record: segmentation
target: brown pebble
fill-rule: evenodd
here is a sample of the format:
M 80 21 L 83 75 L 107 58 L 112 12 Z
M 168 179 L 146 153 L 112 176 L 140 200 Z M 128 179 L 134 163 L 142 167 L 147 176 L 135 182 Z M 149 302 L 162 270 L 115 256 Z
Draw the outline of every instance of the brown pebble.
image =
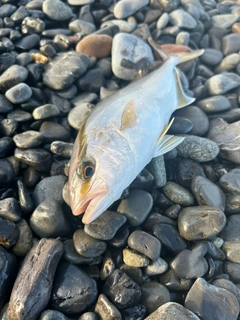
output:
M 233 24 L 231 30 L 232 28 L 232 32 L 234 33 L 236 33 L 240 34 L 240 22 L 237 22 Z
M 79 52 L 83 53 L 87 55 L 96 57 L 97 58 L 103 58 L 109 56 L 111 52 L 112 43 L 112 39 L 110 36 L 106 35 L 91 35 L 87 36 L 76 45 L 76 51 Z
M 39 63 L 46 64 L 48 62 L 48 58 L 44 55 L 39 53 L 31 53 L 31 57 L 32 56 L 35 63 Z

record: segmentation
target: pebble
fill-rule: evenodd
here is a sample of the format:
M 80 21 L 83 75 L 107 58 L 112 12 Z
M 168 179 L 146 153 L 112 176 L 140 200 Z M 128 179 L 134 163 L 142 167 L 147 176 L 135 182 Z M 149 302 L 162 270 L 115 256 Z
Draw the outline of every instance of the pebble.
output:
M 19 40 L 14 43 L 16 48 L 20 49 L 25 51 L 33 49 L 35 46 L 39 44 L 40 39 L 39 35 L 35 34 L 31 34 L 24 37 L 23 37 Z
M 240 32 L 240 23 L 238 22 L 237 22 L 233 24 L 231 28 L 232 32 L 235 33 L 239 34 Z
M 240 49 L 240 45 L 239 43 L 240 39 L 240 35 L 238 34 L 227 34 L 229 35 L 225 35 L 222 39 L 222 50 L 225 56 L 226 56 L 233 53 L 237 53 Z
M 68 320 L 68 318 L 64 316 L 64 314 L 58 311 L 54 310 L 46 310 L 40 314 L 39 320 L 49 320 L 53 319 L 58 320 Z
M 216 73 L 220 73 L 224 71 L 231 71 L 237 67 L 237 66 L 240 62 L 240 55 L 237 53 L 233 53 L 228 55 L 224 58 L 222 60 L 218 66 L 216 66 L 215 71 Z
M 17 240 L 13 247 L 11 249 L 13 253 L 17 256 L 24 257 L 29 252 L 33 245 L 33 236 L 30 227 L 25 219 L 21 219 L 20 221 L 16 223 L 16 226 L 19 232 L 19 235 Z
M 240 214 L 232 214 L 228 219 L 226 225 L 223 229 L 221 233 L 218 235 L 225 241 L 240 241 Z
M 100 294 L 98 298 L 97 302 L 95 306 L 95 311 L 97 315 L 98 315 L 100 319 L 119 320 L 123 319 L 122 318 L 121 314 L 118 309 L 114 306 L 104 294 Z
M 56 90 L 62 90 L 66 89 L 72 85 L 74 81 L 84 74 L 89 66 L 90 62 L 89 58 L 84 54 L 77 52 L 71 51 L 66 53 L 63 53 L 53 59 L 50 64 L 47 64 L 43 73 L 43 83 L 49 87 Z M 68 72 L 65 71 L 68 70 Z
M 192 179 L 191 188 L 191 190 L 197 200 L 199 206 L 205 206 L 203 205 L 212 206 L 224 212 L 225 211 L 226 201 L 226 196 L 222 190 L 215 184 L 205 177 L 199 176 L 197 176 Z
M 140 267 L 145 267 L 149 265 L 150 261 L 146 256 L 131 249 L 127 248 L 124 248 L 122 252 L 123 256 L 123 260 L 126 265 L 133 267 L 142 268 Z
M 145 232 L 140 230 L 135 230 L 128 238 L 128 246 L 132 249 L 141 253 L 150 258 L 151 260 L 156 261 L 158 260 L 160 256 L 161 244 L 159 240 L 149 234 Z
M 226 72 L 226 73 L 214 75 L 206 81 L 204 86 L 208 91 L 210 95 L 221 95 L 227 92 L 232 89 L 237 88 L 240 84 L 240 76 L 234 73 Z
M 240 270 L 239 266 L 240 266 L 238 263 L 230 262 L 231 261 L 226 261 L 223 266 L 223 272 L 227 274 L 233 282 L 238 283 L 239 283 L 240 279 L 239 274 Z
M 161 30 L 162 29 L 166 28 L 167 24 L 168 26 L 169 20 L 169 14 L 165 12 L 164 13 L 163 12 L 157 21 L 156 26 L 156 28 Z
M 240 195 L 240 183 L 239 185 L 240 169 L 238 168 L 236 168 L 229 171 L 229 172 L 225 174 L 220 178 L 219 182 L 221 186 L 226 192 L 231 194 L 232 195 Z
M 140 69 L 148 64 L 150 64 L 154 61 L 151 49 L 147 44 L 137 37 L 130 34 L 123 33 L 119 33 L 114 37 L 112 47 L 112 70 L 115 76 L 121 79 L 128 80 L 132 80 L 136 75 L 139 69 Z
M 122 227 L 127 220 L 127 218 L 123 215 L 113 211 L 105 211 L 95 220 L 89 224 L 85 225 L 84 227 L 84 231 L 89 235 L 95 238 L 95 239 L 104 240 L 112 240 L 118 230 Z
M 174 121 L 169 130 L 168 133 L 175 134 L 184 134 L 190 132 L 193 127 L 193 125 L 191 121 L 187 119 L 180 117 L 174 117 Z
M 189 158 L 196 161 L 201 162 L 206 162 L 215 159 L 219 152 L 219 148 L 216 142 L 213 141 L 208 139 L 196 136 L 190 135 L 186 136 L 185 137 L 185 138 L 181 144 L 177 146 L 177 148 L 178 154 L 184 158 Z
M 140 286 L 142 293 L 141 303 L 145 306 L 148 313 L 152 313 L 153 312 L 161 306 L 170 301 L 170 293 L 168 289 L 163 285 L 157 282 L 153 281 L 152 281 L 148 283 L 147 282 L 140 285 Z
M 131 226 L 137 226 L 141 224 L 147 217 L 151 210 L 153 205 L 153 199 L 151 195 L 147 192 L 143 190 L 134 190 L 129 193 L 129 194 L 127 198 L 122 200 L 121 201 L 116 211 L 125 215 L 128 221 Z
M 81 102 L 83 103 L 79 103 L 73 108 L 72 108 L 68 115 L 68 122 L 70 126 L 79 131 L 85 121 L 86 119 L 92 111 L 92 110 L 94 107 L 94 105 L 88 102 Z
M 230 195 L 227 197 L 226 206 L 226 213 L 229 214 L 236 214 L 240 213 L 240 195 Z
M 7 184 L 13 180 L 16 176 L 12 165 L 8 160 L 2 159 L 0 161 L 0 179 L 2 184 Z
M 165 320 L 173 320 L 176 316 L 177 314 L 177 319 L 180 320 L 200 320 L 200 318 L 192 312 L 186 308 L 179 304 L 175 302 L 167 302 L 161 306 L 148 316 L 145 320 L 154 320 L 158 319 Z
M 200 176 L 205 177 L 205 174 L 203 169 L 201 165 L 197 162 L 193 160 L 189 159 L 183 159 L 177 163 L 175 179 L 177 183 L 186 188 L 189 188 L 191 185 L 192 179 L 197 176 Z
M 163 187 L 166 183 L 167 182 L 165 165 L 164 158 L 162 155 L 152 159 L 148 165 L 147 168 L 154 178 L 154 183 L 157 188 L 159 188 Z
M 99 92 L 100 88 L 104 86 L 105 80 L 103 75 L 100 69 L 95 68 L 90 70 L 88 70 L 78 81 L 77 79 L 77 84 L 78 88 L 82 91 L 97 92 Z
M 185 301 L 185 307 L 197 314 L 202 318 L 208 320 L 215 318 L 216 319 L 226 319 L 233 320 L 237 319 L 239 311 L 239 307 L 238 302 L 235 296 L 229 291 L 225 289 L 219 288 L 213 285 L 209 284 L 202 278 L 198 278 L 194 283 L 187 295 Z
M 27 69 L 24 67 L 17 65 L 12 65 L 1 74 L 0 79 L 0 90 L 4 92 L 16 85 L 20 83 L 22 83 L 27 79 L 28 73 Z
M 18 134 L 16 134 L 13 138 L 13 140 L 18 148 L 32 148 L 37 147 L 42 144 L 43 140 L 44 140 L 44 136 L 39 132 L 31 130 Z
M 17 182 L 18 189 L 18 193 L 19 203 L 22 211 L 26 214 L 27 214 L 33 211 L 34 207 L 33 201 L 32 198 L 29 193 L 26 187 L 22 181 L 23 180 L 18 179 Z
M 219 156 L 235 163 L 240 163 L 240 150 L 238 146 L 239 144 L 238 140 L 239 140 L 240 121 L 239 121 L 229 124 L 227 122 L 220 118 L 216 118 L 216 119 L 211 120 L 208 134 L 208 138 L 217 143 L 220 149 Z
M 68 158 L 70 158 L 72 154 L 73 145 L 74 144 L 60 141 L 54 141 L 53 143 L 52 141 L 50 148 L 51 152 L 64 158 L 70 159 Z
M 20 109 L 16 109 L 8 113 L 7 117 L 10 119 L 13 119 L 17 121 L 18 122 L 23 122 L 28 121 L 32 119 L 32 117 L 30 113 L 22 110 Z
M 122 270 L 116 269 L 109 277 L 106 281 L 103 287 L 103 292 L 117 308 L 121 309 L 133 306 L 140 301 L 142 293 L 140 288 L 137 283 L 136 283 L 124 272 Z
M 214 26 L 226 29 L 230 27 L 237 21 L 238 21 L 238 17 L 232 14 L 220 14 L 218 15 L 214 15 L 212 18 L 212 19 Z
M 77 252 L 81 255 L 88 258 L 92 258 L 100 256 L 106 251 L 107 246 L 105 242 L 96 239 L 90 236 L 86 233 L 85 233 L 83 229 L 78 229 L 78 230 L 74 232 L 73 237 L 74 246 Z
M 33 118 L 36 120 L 42 120 L 47 119 L 51 117 L 58 116 L 60 115 L 60 111 L 59 110 L 55 105 L 51 104 L 46 104 L 39 107 L 35 108 L 32 114 Z
M 63 252 L 63 245 L 59 240 L 51 239 L 42 239 L 37 242 L 27 255 L 24 261 L 14 284 L 7 310 L 7 316 L 9 320 L 18 319 L 26 319 L 26 317 L 34 319 L 42 312 L 47 305 L 50 297 L 54 275 L 59 261 Z M 44 287 L 44 291 L 40 289 Z
M 190 29 L 194 29 L 197 25 L 197 23 L 195 19 L 189 14 L 185 11 L 181 9 L 176 9 L 178 10 L 171 11 L 169 15 L 169 20 L 172 25 L 175 25 L 179 27 L 180 28 Z
M 84 310 L 96 300 L 98 292 L 95 280 L 78 267 L 74 265 L 64 262 L 60 262 L 56 272 L 50 300 L 52 307 L 57 310 L 67 315 L 75 315 Z
M 124 1 L 116 3 L 116 4 L 114 7 L 113 13 L 116 18 L 119 19 L 123 19 L 132 15 L 139 10 L 145 7 L 149 2 L 149 0 L 124 0 Z
M 18 122 L 16 120 L 12 119 L 3 119 L 0 123 L 0 133 L 4 136 L 13 136 L 16 132 L 16 130 L 18 126 Z
M 63 256 L 64 260 L 70 263 L 78 265 L 89 264 L 93 262 L 94 262 L 94 258 L 88 258 L 81 255 L 77 252 L 74 246 L 73 240 L 72 239 L 68 239 L 64 241 L 64 252 Z
M 19 232 L 14 222 L 8 220 L 0 219 L 0 244 L 6 248 L 9 248 L 13 246 L 16 242 L 18 238 L 19 234 Z
M 194 199 L 192 195 L 188 190 L 174 182 L 168 181 L 163 188 L 163 192 L 172 202 L 185 206 L 190 206 L 194 204 Z
M 62 175 L 56 175 L 58 176 L 46 177 L 39 182 L 36 186 L 33 192 L 32 196 L 36 206 L 40 205 L 43 202 L 47 199 L 51 199 L 63 204 L 62 189 L 67 180 L 67 177 Z
M 6 219 L 13 222 L 18 222 L 21 218 L 22 213 L 18 202 L 15 198 L 8 198 L 0 200 L 0 217 L 4 219 Z
M 204 53 L 199 57 L 202 63 L 206 64 L 212 67 L 213 66 L 215 66 L 221 62 L 223 57 L 223 53 L 219 50 L 214 49 L 210 48 L 206 48 L 205 50 L 204 48 Z
M 222 248 L 223 250 L 226 255 L 227 260 L 232 261 L 230 262 L 240 263 L 240 254 L 239 250 L 240 246 L 239 247 L 240 241 L 225 241 Z
M 43 12 L 51 19 L 57 21 L 63 21 L 67 20 L 71 18 L 73 14 L 71 8 L 61 1 L 59 0 L 47 0 L 43 2 L 42 7 Z
M 32 95 L 32 91 L 30 87 L 26 84 L 24 83 L 20 83 L 16 85 L 7 90 L 5 94 L 6 98 L 12 103 L 15 104 L 19 104 L 28 100 Z
M 42 135 L 44 138 L 44 142 L 47 143 L 51 143 L 56 140 L 64 141 L 68 141 L 70 137 L 70 131 L 60 124 L 52 121 L 46 121 L 44 122 L 43 122 L 39 130 Z
M 220 112 L 228 110 L 231 108 L 231 105 L 229 101 L 225 96 L 221 95 L 216 95 L 202 100 L 197 103 L 198 107 L 200 107 L 204 112 L 209 113 L 216 112 Z
M 184 239 L 192 241 L 199 240 L 203 240 L 211 238 L 219 234 L 224 227 L 226 223 L 226 217 L 222 211 L 212 206 L 199 206 L 195 207 L 191 207 L 185 208 L 180 212 L 178 219 L 178 226 L 180 234 Z
M 80 19 L 76 19 L 69 23 L 69 28 L 72 32 L 79 33 L 84 36 L 84 35 L 88 35 L 94 32 L 95 32 L 96 28 L 94 24 L 88 22 Z
M 131 33 L 135 30 L 136 26 L 135 20 L 134 22 L 129 22 L 124 20 L 116 19 L 112 19 L 114 20 L 107 21 L 102 23 L 100 27 L 100 29 L 103 29 L 111 27 L 118 27 L 119 31 L 122 33 Z
M 0 94 L 0 113 L 3 114 L 10 112 L 13 110 L 14 106 L 5 96 L 6 95 Z
M 76 51 L 82 53 L 86 55 L 95 57 L 99 59 L 102 58 L 107 57 L 111 54 L 112 42 L 112 37 L 111 37 L 107 35 L 102 35 L 95 34 L 87 36 L 81 40 L 80 41 L 76 46 Z

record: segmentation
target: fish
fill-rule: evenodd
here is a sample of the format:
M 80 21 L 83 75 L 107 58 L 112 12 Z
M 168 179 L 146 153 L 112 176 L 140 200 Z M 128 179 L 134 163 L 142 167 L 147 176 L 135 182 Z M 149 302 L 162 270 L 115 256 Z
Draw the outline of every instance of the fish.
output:
M 123 192 L 149 162 L 153 158 L 164 154 L 180 144 L 185 138 L 166 134 L 173 121 L 172 113 L 176 110 L 192 103 L 195 99 L 187 95 L 183 90 L 180 79 L 180 73 L 176 65 L 196 58 L 202 54 L 203 50 L 170 54 L 163 49 L 149 37 L 149 43 L 163 59 L 162 65 L 154 70 L 151 66 L 140 70 L 135 80 L 123 88 L 106 97 L 97 104 L 80 129 L 74 143 L 72 154 L 70 161 L 68 181 L 65 190 L 64 198 L 71 208 L 73 215 L 83 214 L 82 222 L 88 225 L 108 209 L 110 205 L 120 198 Z

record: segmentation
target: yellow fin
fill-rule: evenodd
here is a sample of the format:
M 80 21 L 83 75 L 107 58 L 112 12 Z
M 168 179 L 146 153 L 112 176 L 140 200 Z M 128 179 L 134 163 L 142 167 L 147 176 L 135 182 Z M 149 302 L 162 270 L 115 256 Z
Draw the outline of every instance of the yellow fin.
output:
M 134 126 L 136 123 L 136 119 L 137 117 L 135 104 L 133 100 L 130 100 L 126 105 L 123 112 L 121 120 L 121 125 L 120 130 L 122 131 L 127 128 L 130 127 Z
M 171 126 L 174 121 L 174 119 L 173 117 L 170 121 L 165 127 L 159 137 L 156 143 L 157 144 L 163 137 L 167 132 Z

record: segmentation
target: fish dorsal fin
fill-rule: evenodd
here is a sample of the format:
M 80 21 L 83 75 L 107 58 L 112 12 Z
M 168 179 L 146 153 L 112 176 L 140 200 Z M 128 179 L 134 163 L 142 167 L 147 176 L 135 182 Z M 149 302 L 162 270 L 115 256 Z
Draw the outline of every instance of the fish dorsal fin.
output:
M 190 104 L 195 101 L 195 98 L 189 96 L 185 94 L 184 90 L 183 90 L 180 78 L 179 70 L 176 67 L 175 70 L 175 77 L 177 89 L 177 109 L 184 107 Z
M 139 70 L 137 74 L 132 81 L 133 82 L 134 82 L 144 77 L 155 70 L 159 68 L 163 63 L 162 61 L 156 61 L 152 63 L 153 64 L 148 65 L 145 67 Z
M 161 139 L 157 141 L 156 146 L 154 150 L 154 154 L 153 157 L 156 157 L 164 154 L 170 151 L 181 143 L 184 139 L 184 137 L 180 137 L 171 135 L 166 135 L 161 138 Z
M 107 97 L 113 95 L 117 91 L 119 90 L 109 90 L 104 87 L 101 87 L 100 90 L 100 98 L 101 100 Z
M 137 117 L 135 104 L 133 100 L 130 100 L 126 105 L 123 111 L 123 113 L 121 119 L 121 123 L 120 130 L 122 131 L 127 128 L 134 126 L 136 123 L 136 119 Z

